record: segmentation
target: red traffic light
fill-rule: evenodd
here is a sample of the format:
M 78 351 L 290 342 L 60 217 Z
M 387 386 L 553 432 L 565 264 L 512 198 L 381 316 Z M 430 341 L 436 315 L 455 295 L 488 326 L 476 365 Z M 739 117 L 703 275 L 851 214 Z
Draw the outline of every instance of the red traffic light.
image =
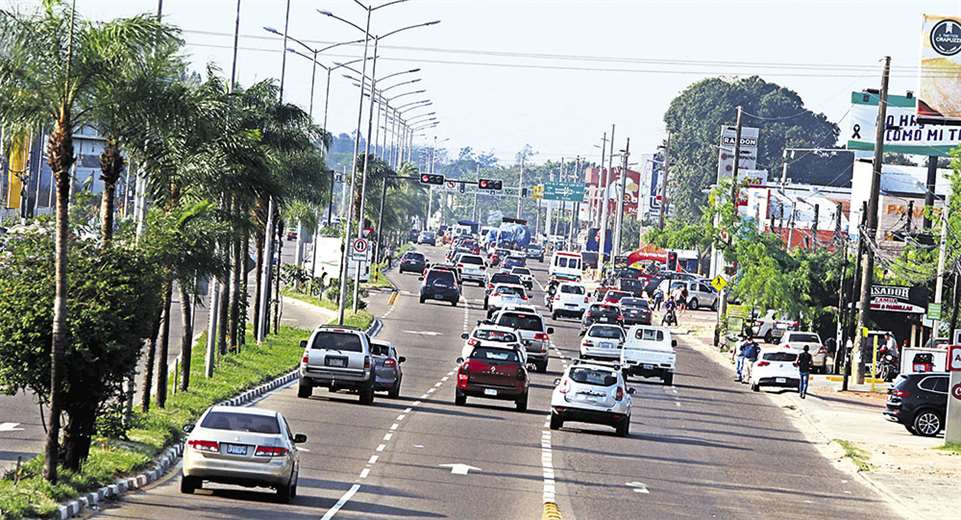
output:
M 484 179 L 479 179 L 478 184 L 478 188 L 484 190 L 502 190 L 502 180 Z
M 425 184 L 438 185 L 442 185 L 445 183 L 445 179 L 444 175 L 436 174 L 420 174 L 420 183 Z

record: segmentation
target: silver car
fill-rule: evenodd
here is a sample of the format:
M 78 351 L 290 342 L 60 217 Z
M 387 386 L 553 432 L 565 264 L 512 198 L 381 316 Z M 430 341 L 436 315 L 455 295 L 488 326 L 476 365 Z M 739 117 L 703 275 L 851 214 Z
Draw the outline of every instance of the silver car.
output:
M 614 427 L 618 435 L 623 436 L 629 435 L 631 412 L 631 396 L 634 392 L 633 388 L 628 388 L 617 365 L 611 364 L 575 360 L 575 363 L 567 368 L 562 378 L 555 379 L 555 388 L 552 394 L 550 428 L 556 430 L 562 427 L 565 422 L 572 421 L 608 425 Z
M 189 433 L 184 446 L 181 482 L 181 492 L 190 494 L 203 486 L 204 481 L 240 485 L 247 487 L 270 487 L 276 489 L 278 498 L 285 502 L 296 496 L 299 471 L 297 444 L 306 442 L 306 435 L 293 433 L 284 417 L 277 411 L 248 407 L 215 406 L 208 409 L 195 424 L 185 425 L 184 431 Z
M 403 356 L 399 356 L 393 344 L 387 341 L 377 340 L 371 340 L 371 352 L 374 362 L 374 374 L 375 380 L 374 387 L 375 391 L 386 391 L 391 398 L 399 397 L 403 375 L 401 366 L 407 359 Z

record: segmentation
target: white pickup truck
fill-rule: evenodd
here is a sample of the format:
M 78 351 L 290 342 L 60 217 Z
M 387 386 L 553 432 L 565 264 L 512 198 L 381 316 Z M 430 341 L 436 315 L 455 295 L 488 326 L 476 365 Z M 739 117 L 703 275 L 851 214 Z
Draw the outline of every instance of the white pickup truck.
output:
M 628 329 L 627 336 L 623 345 L 620 362 L 625 379 L 632 375 L 643 377 L 659 377 L 665 385 L 672 385 L 676 364 L 676 354 L 674 349 L 677 341 L 672 339 L 670 331 L 667 327 L 635 325 Z

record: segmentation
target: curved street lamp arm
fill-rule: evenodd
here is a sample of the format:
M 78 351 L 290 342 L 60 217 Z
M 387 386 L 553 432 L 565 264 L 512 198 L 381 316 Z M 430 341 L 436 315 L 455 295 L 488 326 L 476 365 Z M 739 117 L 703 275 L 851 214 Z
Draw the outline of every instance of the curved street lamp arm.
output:
M 353 27 L 367 35 L 367 31 L 363 28 L 356 24 L 348 20 L 338 16 L 329 11 L 317 9 L 317 12 L 323 15 L 337 20 L 347 24 Z

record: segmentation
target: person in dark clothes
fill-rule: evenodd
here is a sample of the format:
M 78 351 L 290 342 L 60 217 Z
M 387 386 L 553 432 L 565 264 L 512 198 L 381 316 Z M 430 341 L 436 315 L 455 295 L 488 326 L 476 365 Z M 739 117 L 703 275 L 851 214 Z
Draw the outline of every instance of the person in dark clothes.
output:
M 800 375 L 799 388 L 798 387 L 799 395 L 803 400 L 806 396 L 810 372 L 813 362 L 812 356 L 809 352 L 809 347 L 805 345 L 802 352 L 799 355 L 797 360 Z

